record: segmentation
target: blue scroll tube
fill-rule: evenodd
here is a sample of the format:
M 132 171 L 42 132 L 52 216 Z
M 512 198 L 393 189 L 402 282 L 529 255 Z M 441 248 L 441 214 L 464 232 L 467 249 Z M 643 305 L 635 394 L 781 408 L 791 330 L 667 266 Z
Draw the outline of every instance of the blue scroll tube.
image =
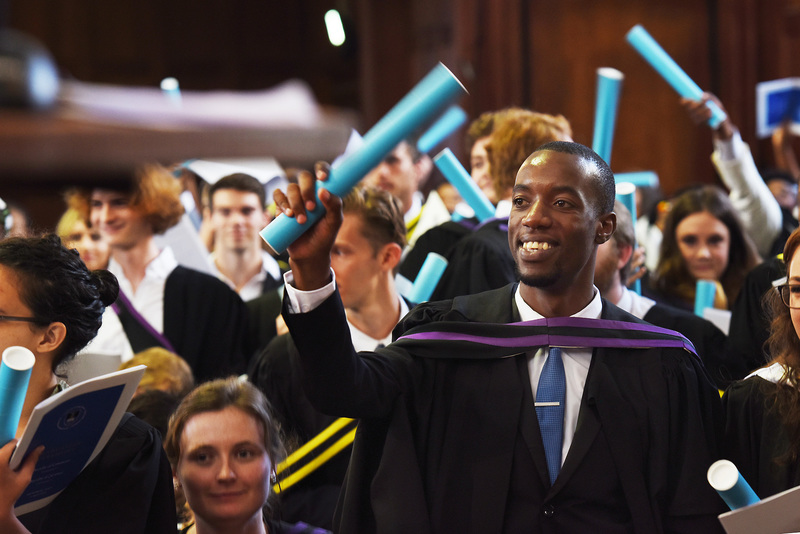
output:
M 722 459 L 715 462 L 709 467 L 707 474 L 707 479 L 710 484 L 719 494 L 732 511 L 756 503 L 760 500 L 748 483 L 740 474 L 736 466 L 729 460 Z
M 444 176 L 456 189 L 464 200 L 474 211 L 478 219 L 482 222 L 495 216 L 495 208 L 461 164 L 449 148 L 445 148 L 434 157 L 434 163 Z
M 351 154 L 332 166 L 325 188 L 336 196 L 344 196 L 400 142 L 439 114 L 454 101 L 467 92 L 463 86 L 443 64 L 440 63 L 424 78 L 376 124 L 363 136 L 363 145 Z M 309 219 L 302 226 L 294 219 L 281 214 L 260 232 L 261 237 L 274 251 L 281 253 L 325 213 L 321 202 L 317 200 L 315 209 L 307 214 Z
M 431 251 L 427 256 L 415 280 L 411 290 L 407 297 L 411 302 L 416 303 L 426 302 L 432 294 L 447 266 L 448 262 L 444 257 Z
M 619 70 L 608 67 L 602 67 L 597 70 L 597 88 L 594 130 L 592 148 L 599 155 L 610 165 L 615 125 L 622 82 L 624 75 Z
M 458 106 L 450 106 L 436 121 L 419 139 L 417 143 L 417 149 L 422 154 L 426 154 L 439 144 L 466 122 L 467 116 L 466 112 Z
M 632 184 L 628 182 L 618 182 L 616 185 L 616 197 L 630 212 L 632 222 L 635 226 L 637 215 L 635 196 L 636 187 Z M 633 284 L 632 290 L 641 296 L 641 280 L 636 280 Z M 636 245 L 634 241 L 634 250 Z
M 702 279 L 697 281 L 696 288 L 696 294 L 694 308 L 695 315 L 703 318 L 703 310 L 706 308 L 713 307 L 717 288 L 715 280 L 704 280 Z
M 18 346 L 7 347 L 3 352 L 0 367 L 0 446 L 4 445 L 14 438 L 18 427 L 32 369 L 35 362 L 35 358 L 31 351 L 26 348 Z
M 650 35 L 641 25 L 635 25 L 626 35 L 626 39 L 629 43 L 675 90 L 682 97 L 698 101 L 702 98 L 702 90 L 677 64 Z M 713 102 L 708 101 L 706 105 L 713 111 L 708 123 L 715 130 L 727 117 L 726 113 Z
M 631 183 L 635 186 L 640 188 L 649 187 L 659 187 L 659 179 L 658 174 L 652 171 L 636 171 L 638 172 L 616 173 L 614 175 L 616 183 L 627 182 Z

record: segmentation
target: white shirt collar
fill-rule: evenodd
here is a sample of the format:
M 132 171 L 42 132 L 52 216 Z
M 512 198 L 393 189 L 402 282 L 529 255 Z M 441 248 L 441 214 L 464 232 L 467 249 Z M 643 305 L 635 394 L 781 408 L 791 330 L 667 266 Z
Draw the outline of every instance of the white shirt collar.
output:
M 505 218 L 510 216 L 512 204 L 510 200 L 500 200 L 496 207 L 495 213 L 495 217 L 500 218 Z
M 599 290 L 593 286 L 594 295 L 588 306 L 571 316 L 574 317 L 593 318 L 597 319 L 601 317 L 602 309 L 602 302 Z M 520 293 L 521 282 L 515 292 L 515 301 L 522 321 L 528 321 L 545 318 L 534 310 L 525 302 Z
M 372 337 L 360 330 L 348 321 L 348 325 L 350 329 L 352 344 L 356 351 L 373 351 L 380 346 L 388 346 L 392 341 L 392 332 L 382 339 L 377 339 Z M 402 319 L 408 313 L 409 309 L 404 299 L 398 295 L 400 303 L 400 310 L 399 319 Z
M 656 303 L 655 301 L 646 297 L 640 295 L 626 288 L 623 288 L 623 294 L 616 306 L 642 320 L 644 317 Z
M 414 219 L 420 212 L 422 208 L 422 201 L 423 197 L 421 193 L 418 191 L 413 194 L 411 207 L 408 209 L 404 215 L 404 221 L 406 224 L 410 221 Z
M 178 263 L 171 248 L 165 246 L 159 253 L 145 268 L 145 277 L 156 280 L 165 280 L 178 265 Z M 109 262 L 108 270 L 118 278 L 127 280 L 121 265 L 112 257 Z

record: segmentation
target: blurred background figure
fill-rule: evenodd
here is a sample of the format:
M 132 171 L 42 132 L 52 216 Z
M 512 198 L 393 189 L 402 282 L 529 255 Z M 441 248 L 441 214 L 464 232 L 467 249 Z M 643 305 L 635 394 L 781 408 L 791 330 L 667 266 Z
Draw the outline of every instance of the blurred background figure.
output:
M 110 255 L 110 250 L 107 242 L 96 228 L 89 228 L 88 221 L 83 218 L 80 211 L 74 208 L 68 208 L 61 217 L 56 227 L 56 233 L 67 248 L 73 248 L 77 250 L 81 258 L 90 270 L 103 269 L 107 268 Z

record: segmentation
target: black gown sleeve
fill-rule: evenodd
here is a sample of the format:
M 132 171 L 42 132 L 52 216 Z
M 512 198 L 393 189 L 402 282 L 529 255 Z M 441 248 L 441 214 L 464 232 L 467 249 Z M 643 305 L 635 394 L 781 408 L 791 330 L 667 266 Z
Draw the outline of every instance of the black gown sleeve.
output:
M 130 414 L 126 414 L 104 449 L 53 502 L 43 509 L 20 517 L 20 521 L 34 534 L 107 534 L 111 532 L 118 534 L 175 534 L 177 523 L 171 469 L 162 447 L 161 438 L 155 429 Z

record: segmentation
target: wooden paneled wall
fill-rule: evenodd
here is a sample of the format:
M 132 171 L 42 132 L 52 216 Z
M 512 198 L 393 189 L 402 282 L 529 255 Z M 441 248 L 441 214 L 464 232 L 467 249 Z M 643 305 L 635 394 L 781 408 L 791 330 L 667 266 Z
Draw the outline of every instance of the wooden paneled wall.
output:
M 664 192 L 671 193 L 690 183 L 718 181 L 710 164 L 711 136 L 707 128 L 693 126 L 679 105 L 677 95 L 623 39 L 633 25 L 641 23 L 700 86 L 719 95 L 762 167 L 772 165 L 770 142 L 755 138 L 755 83 L 800 74 L 800 0 L 674 0 L 666 3 L 649 0 L 545 0 L 297 0 L 289 3 L 275 0 L 187 0 L 120 2 L 96 0 L 30 0 L 11 2 L 10 25 L 40 37 L 65 71 L 81 80 L 151 86 L 167 75 L 177 76 L 186 89 L 244 89 L 263 88 L 295 76 L 308 81 L 323 104 L 357 109 L 366 130 L 440 60 L 451 68 L 471 93 L 460 103 L 472 117 L 485 111 L 518 104 L 549 113 L 561 113 L 571 120 L 576 140 L 591 145 L 597 67 L 612 66 L 625 74 L 612 160 L 615 171 L 654 170 L 660 175 Z M 326 41 L 321 15 L 331 6 L 339 9 L 355 30 L 356 40 L 343 49 L 334 49 Z M 448 143 L 465 160 L 459 134 Z

